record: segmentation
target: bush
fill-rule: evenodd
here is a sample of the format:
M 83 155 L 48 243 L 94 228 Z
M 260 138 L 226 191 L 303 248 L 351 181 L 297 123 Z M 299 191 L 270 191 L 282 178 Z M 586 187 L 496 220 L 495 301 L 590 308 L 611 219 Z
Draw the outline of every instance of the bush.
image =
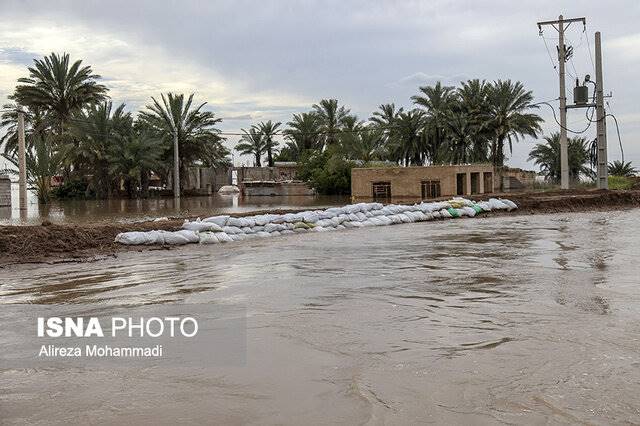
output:
M 608 183 L 609 189 L 614 190 L 627 190 L 632 189 L 634 184 L 633 180 L 627 177 L 623 176 L 608 176 Z
M 58 187 L 52 189 L 51 194 L 53 198 L 60 199 L 72 199 L 85 198 L 87 189 L 87 183 L 81 180 L 72 180 L 66 181 Z
M 337 153 L 332 152 L 332 150 L 327 150 L 323 152 L 307 152 L 300 158 L 298 177 L 310 184 L 318 193 L 328 195 L 349 195 L 351 191 L 351 169 L 355 166 L 354 162 L 345 159 Z

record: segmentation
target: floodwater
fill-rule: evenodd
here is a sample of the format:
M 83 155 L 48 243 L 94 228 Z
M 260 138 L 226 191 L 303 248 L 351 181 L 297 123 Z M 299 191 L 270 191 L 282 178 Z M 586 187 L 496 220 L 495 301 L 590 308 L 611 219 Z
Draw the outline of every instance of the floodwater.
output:
M 276 196 L 242 197 L 238 195 L 227 195 L 215 194 L 211 196 L 189 197 L 182 197 L 178 206 L 172 197 L 141 199 L 77 200 L 52 201 L 47 205 L 38 205 L 37 199 L 33 193 L 29 193 L 28 202 L 28 212 L 20 214 L 16 185 L 12 185 L 12 208 L 0 206 L 0 225 L 40 224 L 45 218 L 53 223 L 106 223 L 140 221 L 166 216 L 210 216 L 220 214 L 236 213 L 267 209 L 320 208 L 348 204 L 350 197 L 340 196 Z
M 151 359 L 139 369 L 91 368 L 7 368 L 0 371 L 0 416 L 6 424 L 93 423 L 158 424 L 460 424 L 627 424 L 640 422 L 640 268 L 637 258 L 640 248 L 640 210 L 527 216 L 506 216 L 421 223 L 253 240 L 210 246 L 191 246 L 169 251 L 132 252 L 98 262 L 49 265 L 23 265 L 1 270 L 0 304 L 21 304 L 25 312 L 40 305 L 81 304 L 107 311 L 130 306 L 161 306 L 203 304 L 213 310 L 225 305 L 242 305 L 246 310 L 246 362 L 239 366 L 218 365 L 215 361 L 164 367 Z M 5 357 L 26 338 L 15 332 L 0 342 Z M 10 328 L 13 320 L 5 316 L 3 328 Z

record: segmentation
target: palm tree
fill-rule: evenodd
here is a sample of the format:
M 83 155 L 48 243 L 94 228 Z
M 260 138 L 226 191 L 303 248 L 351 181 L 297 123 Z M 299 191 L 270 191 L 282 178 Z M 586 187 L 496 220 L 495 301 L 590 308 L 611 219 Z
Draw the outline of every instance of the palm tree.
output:
M 163 157 L 166 170 L 170 170 L 173 159 L 173 136 L 177 134 L 181 181 L 183 183 L 188 167 L 196 163 L 200 163 L 208 167 L 217 167 L 229 164 L 228 151 L 222 144 L 223 138 L 219 135 L 220 131 L 215 126 L 222 121 L 209 111 L 202 111 L 207 102 L 192 107 L 194 94 L 192 94 L 187 98 L 182 94 L 167 93 L 161 95 L 160 102 L 152 96 L 152 104 L 147 106 L 147 110 L 140 113 L 141 124 L 149 127 L 156 138 L 161 138 L 164 143 L 165 151 Z
M 346 148 L 346 158 L 354 160 L 360 160 L 366 163 L 382 159 L 382 147 L 385 136 L 383 130 L 379 129 L 374 126 L 363 127 L 351 140 L 351 144 Z
M 76 168 L 86 176 L 90 176 L 90 183 L 86 191 L 93 189 L 97 198 L 104 198 L 110 196 L 116 180 L 109 172 L 109 163 L 107 154 L 116 142 L 116 138 L 128 136 L 133 130 L 133 119 L 130 113 L 124 111 L 126 104 L 120 104 L 114 111 L 112 102 L 103 102 L 73 116 L 70 120 L 71 124 L 71 133 L 74 137 L 74 142 L 67 144 L 64 150 L 67 162 L 74 164 Z
M 6 129 L 3 136 L 0 139 L 0 146 L 4 146 L 3 150 L 5 154 L 12 155 L 18 151 L 18 140 L 17 129 L 19 104 L 11 103 L 3 106 L 5 110 L 0 116 L 0 128 Z M 26 108 L 24 115 L 25 135 L 27 144 L 31 135 L 39 134 L 39 137 L 45 137 L 45 134 L 49 129 L 51 122 L 48 115 L 39 108 Z
M 18 79 L 19 84 L 11 98 L 21 105 L 40 110 L 49 115 L 56 121 L 59 135 L 64 134 L 66 125 L 73 114 L 87 106 L 99 103 L 106 99 L 107 88 L 96 81 L 100 79 L 99 75 L 94 74 L 90 66 L 82 66 L 81 59 L 71 63 L 69 54 L 65 53 L 61 55 L 53 53 L 43 58 L 34 60 L 34 66 L 28 67 L 29 77 Z
M 274 136 L 277 134 L 278 130 L 281 125 L 281 122 L 277 122 L 275 123 L 270 120 L 269 121 L 260 123 L 256 126 L 256 130 L 260 133 L 263 139 L 267 155 L 268 166 L 272 168 L 274 164 L 273 157 L 273 152 L 276 147 L 278 143 L 273 140 Z
M 401 107 L 397 110 L 394 103 L 389 104 L 383 104 L 379 105 L 379 110 L 374 112 L 369 119 L 374 125 L 381 127 L 388 127 L 392 126 L 394 121 L 397 119 L 398 115 L 404 111 L 404 108 Z
M 288 128 L 283 131 L 286 141 L 285 149 L 290 153 L 293 160 L 297 161 L 305 151 L 317 149 L 321 149 L 321 139 L 318 133 L 320 128 L 320 121 L 317 114 L 310 112 L 294 114 L 292 120 L 287 123 Z
M 62 162 L 62 157 L 59 152 L 55 152 L 51 143 L 43 135 L 36 133 L 30 139 L 26 153 L 26 161 L 27 183 L 36 191 L 39 202 L 45 204 L 49 202 L 51 189 L 50 186 L 51 178 L 57 174 L 60 170 Z M 3 154 L 1 155 L 19 169 L 17 152 L 13 155 Z
M 549 180 L 553 182 L 559 182 L 561 178 L 560 153 L 560 137 L 558 132 L 544 138 L 545 143 L 539 143 L 530 151 L 528 161 L 532 161 L 540 167 L 542 173 Z M 568 139 L 568 149 L 569 175 L 571 179 L 575 181 L 579 180 L 580 176 L 593 177 L 593 172 L 587 165 L 589 162 L 589 144 L 584 138 L 578 137 Z
M 446 137 L 444 129 L 445 119 L 444 117 L 457 99 L 457 95 L 453 86 L 443 86 L 441 82 L 437 82 L 434 86 L 424 86 L 419 88 L 421 94 L 410 97 L 416 105 L 423 108 L 426 112 L 426 116 L 424 121 L 425 129 L 425 138 L 428 140 L 426 156 L 432 163 L 440 163 L 444 160 L 438 156 L 442 153 L 442 145 L 444 144 Z
M 146 132 L 133 131 L 127 134 L 120 135 L 115 139 L 115 143 L 110 144 L 106 154 L 109 167 L 109 172 L 112 176 L 116 176 L 123 181 L 127 194 L 131 199 L 138 189 L 145 193 L 144 185 L 142 184 L 146 171 L 156 169 L 159 165 L 164 149 L 162 142 L 153 135 Z
M 338 99 L 322 99 L 319 103 L 312 106 L 313 110 L 317 115 L 320 122 L 320 131 L 324 134 L 323 137 L 324 148 L 334 145 L 338 142 L 338 137 L 337 135 L 343 127 L 345 120 L 350 114 L 350 110 L 343 106 L 339 106 Z
M 400 113 L 394 123 L 394 128 L 392 128 L 389 135 L 388 150 L 387 154 L 388 158 L 405 166 L 414 165 L 424 165 L 427 159 L 425 145 L 425 136 L 423 132 L 425 124 L 425 115 L 423 111 L 416 109 Z
M 255 159 L 255 167 L 262 167 L 261 159 L 266 150 L 266 147 L 264 139 L 262 135 L 255 127 L 251 127 L 249 131 L 242 129 L 243 134 L 240 141 L 236 146 L 235 149 L 243 155 L 253 155 Z
M 540 123 L 544 120 L 536 114 L 526 112 L 538 106 L 532 105 L 533 96 L 531 91 L 525 90 L 522 82 L 517 82 L 498 80 L 488 87 L 488 117 L 492 131 L 491 159 L 494 165 L 500 167 L 505 164 L 504 145 L 507 141 L 511 152 L 513 142 L 525 136 L 536 137 L 541 128 Z
M 637 175 L 637 170 L 633 167 L 631 162 L 625 162 L 617 160 L 612 162 L 608 166 L 608 175 L 618 176 L 631 177 Z

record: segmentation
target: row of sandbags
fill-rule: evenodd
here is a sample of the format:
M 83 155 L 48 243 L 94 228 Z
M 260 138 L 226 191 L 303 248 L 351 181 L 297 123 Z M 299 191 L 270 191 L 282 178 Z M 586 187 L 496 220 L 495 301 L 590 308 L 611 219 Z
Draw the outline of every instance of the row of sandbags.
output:
M 516 204 L 509 200 L 492 198 L 487 201 L 476 202 L 462 198 L 455 198 L 449 201 L 424 203 L 409 205 L 383 205 L 379 203 L 361 203 L 319 210 L 282 214 L 267 214 L 242 217 L 234 217 L 226 215 L 216 216 L 194 221 L 185 220 L 181 230 L 173 232 L 167 231 L 129 232 L 117 234 L 116 242 L 129 245 L 177 245 L 193 243 L 212 244 L 255 238 L 263 238 L 281 235 L 309 232 L 322 232 L 334 230 L 398 224 L 462 217 L 473 217 L 481 213 L 494 210 L 512 210 L 517 208 Z

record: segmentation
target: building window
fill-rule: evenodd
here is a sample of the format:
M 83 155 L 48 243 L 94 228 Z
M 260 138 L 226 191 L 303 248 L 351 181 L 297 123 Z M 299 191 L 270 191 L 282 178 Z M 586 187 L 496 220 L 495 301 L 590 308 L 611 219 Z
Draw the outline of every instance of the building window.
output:
M 440 198 L 441 194 L 441 185 L 439 180 L 428 180 L 421 182 L 422 192 L 422 199 Z
M 484 182 L 484 193 L 492 193 L 493 191 L 493 174 L 490 172 L 484 172 L 483 176 Z
M 372 195 L 374 199 L 387 199 L 391 198 L 391 186 L 390 182 L 373 182 L 372 185 Z

